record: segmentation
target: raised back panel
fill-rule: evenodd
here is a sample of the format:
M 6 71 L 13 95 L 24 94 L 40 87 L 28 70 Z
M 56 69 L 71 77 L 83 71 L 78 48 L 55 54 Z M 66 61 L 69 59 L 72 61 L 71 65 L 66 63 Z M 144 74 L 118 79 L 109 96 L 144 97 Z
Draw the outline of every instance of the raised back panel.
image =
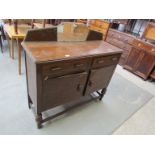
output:
M 53 27 L 55 28 L 48 28 L 38 29 L 30 30 L 28 31 L 24 40 L 25 41 L 57 41 L 57 27 Z
M 87 41 L 98 40 L 102 40 L 103 36 L 103 34 L 99 32 L 91 30 L 90 30 L 87 37 Z

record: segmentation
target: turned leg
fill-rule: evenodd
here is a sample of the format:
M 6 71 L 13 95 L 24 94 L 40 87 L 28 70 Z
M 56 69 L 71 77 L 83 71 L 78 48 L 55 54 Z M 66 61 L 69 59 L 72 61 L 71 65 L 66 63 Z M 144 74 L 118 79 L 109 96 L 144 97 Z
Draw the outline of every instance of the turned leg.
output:
M 40 113 L 41 114 L 37 114 L 36 120 L 37 122 L 37 126 L 39 130 L 42 126 L 42 114 Z
M 28 106 L 30 110 L 31 108 L 31 106 L 32 102 L 30 96 L 28 94 Z
M 103 90 L 102 88 L 101 94 L 99 100 L 102 100 L 103 97 L 106 92 L 106 88 L 104 88 Z
M 10 39 L 8 35 L 9 34 L 6 34 L 6 38 L 8 43 L 9 52 L 10 58 L 12 56 L 11 53 L 10 40 Z
M 3 47 L 2 40 L 2 36 L 0 34 L 0 43 L 2 54 L 3 52 Z

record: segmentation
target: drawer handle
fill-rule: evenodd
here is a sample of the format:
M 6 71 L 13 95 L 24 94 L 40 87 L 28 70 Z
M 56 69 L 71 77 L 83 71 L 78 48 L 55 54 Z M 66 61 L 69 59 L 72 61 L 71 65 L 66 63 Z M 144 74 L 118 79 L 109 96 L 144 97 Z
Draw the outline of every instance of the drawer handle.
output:
M 63 68 L 57 67 L 53 68 L 51 68 L 51 71 L 55 71 L 60 70 Z
M 141 43 L 139 43 L 138 45 L 140 48 L 141 44 Z
M 96 63 L 101 64 L 105 62 L 106 61 L 102 60 L 100 60 Z
M 78 67 L 84 66 L 84 64 L 76 64 L 73 66 Z
M 111 59 L 113 60 L 111 61 L 114 61 L 119 60 L 115 57 Z
M 47 75 L 44 79 L 44 81 L 47 81 L 49 78 Z

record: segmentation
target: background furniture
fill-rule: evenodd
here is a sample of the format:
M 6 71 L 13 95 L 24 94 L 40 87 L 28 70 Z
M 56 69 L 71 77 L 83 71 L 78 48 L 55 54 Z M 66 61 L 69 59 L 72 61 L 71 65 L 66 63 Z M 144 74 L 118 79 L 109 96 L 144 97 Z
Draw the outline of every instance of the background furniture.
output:
M 123 31 L 126 31 L 127 29 L 128 23 L 131 21 L 128 19 L 114 19 L 112 20 L 110 25 L 112 25 L 110 27 L 112 28 L 119 29 L 119 26 L 122 25 L 123 25 Z M 122 28 L 121 29 L 122 31 Z
M 123 67 L 128 70 L 141 77 L 145 80 L 149 77 L 155 65 L 155 45 L 150 44 L 138 39 L 134 39 L 132 43 L 132 47 L 128 56 L 127 60 L 124 65 Z
M 32 28 L 40 28 L 51 27 L 54 25 L 50 24 L 49 19 L 32 19 L 32 23 L 31 21 Z
M 155 42 L 155 23 L 149 22 L 146 27 L 144 32 L 142 36 L 143 39 L 153 41 Z
M 101 100 L 104 94 L 112 76 L 121 54 L 121 49 L 120 49 L 102 41 L 98 41 L 70 42 L 57 42 L 35 41 L 32 39 L 28 39 L 32 41 L 23 41 L 22 45 L 25 51 L 26 57 L 26 71 L 27 83 L 28 97 L 29 107 L 34 107 L 38 128 L 40 128 L 42 124 L 50 119 L 54 118 L 67 111 L 67 109 L 62 112 L 46 118 L 42 117 L 43 112 L 50 109 L 60 105 L 65 105 L 73 101 L 79 100 L 86 97 L 95 92 L 99 95 L 95 96 Z M 34 31 L 29 31 L 28 33 L 30 37 L 34 35 L 29 34 Z M 46 33 L 48 38 L 49 35 L 54 35 L 51 33 Z
M 119 31 L 114 29 L 110 28 L 107 35 L 106 42 L 107 42 L 122 49 L 123 51 L 123 52 L 120 59 L 119 64 L 123 66 L 126 61 L 127 58 L 132 47 L 131 42 L 132 44 L 133 39 L 134 39 L 136 38 L 132 35 L 122 32 Z
M 155 23 L 149 22 L 143 34 L 142 38 L 146 40 L 146 41 L 150 41 L 154 43 L 155 43 Z M 154 68 L 151 73 L 150 77 L 153 79 L 155 79 L 155 65 Z
M 21 26 L 24 27 L 30 26 L 32 24 L 32 20 L 30 19 L 12 19 L 12 22 L 14 27 L 14 31 L 17 35 L 19 33 L 18 30 L 19 32 L 18 28 L 20 24 L 20 28 L 21 30 Z M 10 25 L 11 25 L 11 24 L 10 23 Z
M 113 19 L 112 23 L 121 24 L 127 25 L 129 21 L 129 19 Z
M 145 80 L 149 78 L 150 77 L 155 80 L 155 62 L 154 58 L 155 52 L 155 44 L 154 46 L 155 40 L 154 41 L 155 34 L 155 24 L 149 21 L 153 21 L 151 20 L 146 20 L 142 19 L 144 20 L 129 20 L 127 26 L 130 26 L 130 29 L 127 30 L 129 31 L 121 32 L 118 30 L 111 28 L 109 29 L 106 40 L 107 42 L 120 48 L 123 49 L 123 53 L 121 56 L 119 63 L 121 65 L 126 69 L 127 69 L 133 73 L 141 77 Z M 142 33 L 143 33 L 142 37 L 140 37 Z M 130 34 L 135 34 L 133 35 Z
M 128 33 L 137 37 L 141 38 L 142 35 L 149 22 L 154 22 L 154 20 L 150 19 L 112 19 L 114 20 L 109 20 L 111 23 L 111 28 L 116 29 L 120 31 Z M 124 24 L 124 30 L 122 27 Z
M 86 19 L 77 19 L 76 22 L 79 23 L 87 24 L 88 20 Z
M 15 28 L 13 24 L 9 25 L 11 24 L 5 24 L 4 26 L 4 30 L 6 34 L 6 38 L 7 38 L 10 51 L 10 55 L 12 58 L 13 60 L 14 58 L 14 41 L 17 41 L 18 58 L 18 72 L 20 76 L 21 73 L 21 43 L 23 40 L 27 32 L 27 30 L 31 29 L 31 25 L 24 24 L 18 25 L 18 28 L 16 32 Z M 10 44 L 10 40 L 11 38 L 11 42 Z
M 103 34 L 103 40 L 105 40 L 107 36 L 108 31 L 110 26 L 110 22 L 109 22 L 105 20 L 93 19 L 94 20 L 89 20 L 89 29 L 92 30 L 100 32 Z

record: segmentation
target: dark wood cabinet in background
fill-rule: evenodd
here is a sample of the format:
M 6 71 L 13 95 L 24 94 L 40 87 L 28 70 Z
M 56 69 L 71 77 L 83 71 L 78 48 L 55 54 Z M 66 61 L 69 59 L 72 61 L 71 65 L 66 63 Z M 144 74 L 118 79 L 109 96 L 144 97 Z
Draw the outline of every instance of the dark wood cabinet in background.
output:
M 132 44 L 132 42 L 135 37 L 126 33 L 118 31 L 119 30 L 115 30 L 111 28 L 110 28 L 107 35 L 106 42 L 107 42 L 122 49 L 123 51 L 123 52 L 120 59 L 119 64 L 123 66 L 125 62 L 132 47 L 131 42 Z
M 135 69 L 136 64 L 139 62 L 141 55 L 142 54 L 143 56 L 143 52 L 140 50 L 134 47 L 132 47 L 132 48 L 129 55 L 128 59 L 127 59 L 125 64 L 124 67 L 125 68 L 131 71 L 134 71 Z
M 135 73 L 140 76 L 144 78 L 145 79 L 147 79 L 149 76 L 155 64 L 155 55 L 150 53 L 146 51 L 144 51 L 140 54 L 141 56 L 141 57 L 135 69 Z
M 155 79 L 155 70 L 154 72 L 155 64 L 155 45 L 145 42 L 144 40 L 138 39 L 136 37 L 120 31 L 112 29 L 109 29 L 108 34 L 106 40 L 107 42 L 120 48 L 123 50 L 119 63 L 121 65 L 126 69 L 141 77 L 146 80 L 149 77 Z
M 134 40 L 133 41 L 132 46 L 133 46 L 128 56 L 127 60 L 124 65 L 124 68 L 129 70 L 134 73 L 146 80 L 150 75 L 155 65 L 155 54 L 154 50 L 155 48 L 154 46 L 145 42 L 141 40 L 136 39 Z
M 105 40 L 107 36 L 108 31 L 110 26 L 110 22 L 106 21 L 107 20 L 96 19 L 93 19 L 89 20 L 89 29 L 92 30 L 99 32 L 101 32 L 103 36 L 103 40 Z

